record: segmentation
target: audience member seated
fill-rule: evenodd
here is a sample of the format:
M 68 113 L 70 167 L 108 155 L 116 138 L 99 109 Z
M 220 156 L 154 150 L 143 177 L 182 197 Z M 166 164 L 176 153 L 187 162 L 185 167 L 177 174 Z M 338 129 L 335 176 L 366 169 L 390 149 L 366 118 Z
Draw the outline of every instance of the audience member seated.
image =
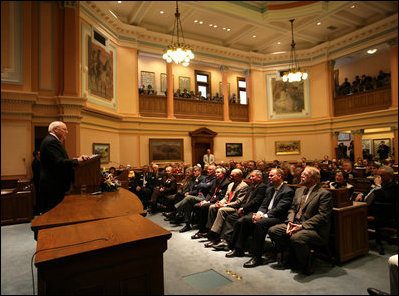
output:
M 351 87 L 351 91 L 352 93 L 356 93 L 360 92 L 360 86 L 361 80 L 359 76 L 357 74 L 355 78 L 355 79 L 352 83 Z
M 353 171 L 353 169 L 352 162 L 349 160 L 347 159 L 343 161 L 342 166 L 342 170 L 348 174 L 348 178 L 351 179 L 352 179 L 357 176 L 356 172 Z
M 238 103 L 238 98 L 237 98 L 235 93 L 233 93 L 231 98 L 229 100 L 230 103 Z
M 140 85 L 139 90 L 138 88 L 139 92 L 139 96 L 141 94 L 145 94 L 145 89 L 144 85 Z
M 301 180 L 301 175 L 303 171 L 302 167 L 296 167 L 294 170 L 293 178 L 292 180 L 292 184 L 300 184 Z
M 313 164 L 313 166 L 317 168 L 320 172 L 321 183 L 322 182 L 329 181 L 330 177 L 330 174 L 320 166 L 319 162 L 315 161 Z
M 266 184 L 262 182 L 262 172 L 258 170 L 253 170 L 250 175 L 251 184 L 244 198 L 242 205 L 237 212 L 234 212 L 226 216 L 224 224 L 220 233 L 221 241 L 219 244 L 212 246 L 217 250 L 222 250 L 229 251 L 230 247 L 229 246 L 236 222 L 240 220 L 243 216 L 256 211 L 260 206 L 265 198 L 265 194 L 267 186 Z M 218 214 L 221 214 L 221 210 L 219 210 Z
M 324 160 L 320 163 L 330 165 L 332 162 L 333 161 L 329 160 L 329 156 L 328 155 L 324 155 L 323 159 Z
M 207 236 L 210 241 L 204 245 L 206 247 L 212 247 L 220 242 L 220 233 L 223 227 L 225 218 L 229 215 L 237 211 L 240 207 L 248 190 L 248 185 L 242 180 L 243 176 L 242 171 L 238 169 L 234 169 L 231 173 L 231 178 L 233 182 L 229 184 L 225 197 L 221 200 L 210 206 L 208 213 L 207 225 L 205 226 L 210 230 Z
M 268 233 L 276 249 L 279 253 L 277 256 L 278 265 L 285 267 L 291 260 L 291 267 L 300 269 L 307 275 L 312 274 L 314 270 L 314 259 L 310 254 L 311 248 L 327 245 L 329 236 L 333 201 L 331 193 L 318 185 L 320 181 L 320 173 L 316 168 L 308 166 L 304 170 L 301 177 L 301 184 L 305 186 L 296 190 L 292 205 L 288 212 L 287 222 L 273 226 L 269 229 Z M 294 252 L 290 254 L 289 249 Z
M 111 166 L 108 170 L 108 173 L 112 175 L 113 176 L 117 175 L 116 174 L 116 168 L 112 166 L 112 168 Z
M 150 198 L 153 190 L 155 181 L 155 177 L 153 173 L 149 171 L 149 167 L 148 165 L 144 165 L 141 173 L 138 173 L 135 177 L 133 182 L 132 191 L 134 193 L 138 196 L 142 203 L 144 209 L 147 209 L 149 201 Z
M 184 89 L 183 92 L 180 97 L 185 98 L 190 98 L 191 97 L 190 94 L 189 94 L 187 89 Z
M 289 164 L 287 163 L 283 163 L 283 166 L 282 164 L 281 168 L 284 174 L 283 178 L 285 183 L 290 184 L 292 184 L 293 180 L 293 174 L 291 172 L 291 168 Z
M 149 86 L 148 84 L 147 89 L 147 94 L 150 95 L 155 95 L 155 92 L 150 84 Z
M 342 95 L 346 95 L 350 93 L 351 91 L 351 86 L 349 81 L 348 83 L 348 78 L 345 78 L 344 82 L 341 85 L 339 89 L 339 94 Z
M 381 87 L 385 87 L 390 85 L 390 73 L 386 73 L 381 70 L 380 70 L 376 80 L 376 84 L 377 88 Z
M 166 175 L 162 177 L 162 179 L 159 185 L 156 185 L 152 193 L 150 202 L 149 207 L 149 212 L 154 214 L 157 210 L 157 202 L 160 201 L 164 201 L 165 197 L 168 195 L 176 194 L 177 190 L 177 185 L 174 175 L 173 177 L 173 172 L 172 167 L 169 166 L 165 168 Z
M 351 197 L 351 200 L 354 193 L 354 186 L 348 183 L 349 178 L 348 173 L 347 173 L 344 171 L 337 171 L 335 174 L 335 181 L 331 181 L 326 184 L 327 189 L 328 188 L 335 189 L 344 188 L 348 188 L 349 192 L 349 196 Z
M 398 222 L 398 209 L 399 205 L 398 200 L 398 185 L 393 181 L 394 173 L 392 168 L 388 166 L 382 166 L 377 170 L 381 178 L 381 189 L 372 191 L 374 196 L 367 197 L 372 199 L 370 205 L 368 202 L 368 215 L 374 217 L 374 220 L 369 221 L 369 227 L 376 229 L 375 237 L 379 253 L 384 254 L 385 252 L 382 244 L 382 240 L 380 228 L 385 227 L 397 228 Z
M 246 239 L 252 234 L 254 239 L 254 243 L 252 253 L 252 257 L 248 262 L 244 263 L 244 267 L 248 268 L 257 266 L 263 264 L 262 255 L 264 251 L 264 242 L 269 228 L 274 225 L 282 223 L 285 219 L 292 202 L 294 194 L 294 190 L 287 186 L 283 181 L 283 170 L 274 167 L 270 172 L 269 177 L 270 183 L 273 186 L 269 186 L 266 190 L 265 196 L 259 208 L 251 212 L 245 212 L 243 217 L 242 217 L 234 224 L 234 231 L 231 240 L 229 240 L 230 252 L 226 254 L 226 257 L 242 257 L 244 254 Z
M 180 89 L 177 89 L 175 93 L 174 94 L 174 98 L 180 98 L 181 96 Z
M 379 160 L 381 161 L 387 159 L 389 156 L 390 151 L 390 147 L 385 144 L 385 141 L 381 141 L 381 142 L 378 147 L 377 153 L 379 156 Z
M 191 236 L 192 239 L 196 239 L 206 237 L 207 233 L 209 230 L 206 226 L 209 208 L 210 206 L 223 199 L 226 193 L 227 188 L 230 183 L 226 169 L 222 167 L 218 167 L 216 170 L 216 180 L 213 184 L 210 190 L 205 199 L 195 204 L 193 210 L 196 215 L 197 213 L 199 229 L 198 232 Z
M 179 224 L 184 221 L 186 225 L 179 231 L 183 232 L 191 230 L 190 221 L 191 223 L 191 216 L 193 209 L 194 204 L 204 200 L 207 195 L 212 187 L 216 179 L 216 169 L 215 165 L 209 165 L 207 172 L 208 175 L 201 181 L 197 188 L 197 195 L 188 195 L 181 201 L 174 205 L 176 210 L 175 219 L 170 219 L 171 223 L 175 224 Z

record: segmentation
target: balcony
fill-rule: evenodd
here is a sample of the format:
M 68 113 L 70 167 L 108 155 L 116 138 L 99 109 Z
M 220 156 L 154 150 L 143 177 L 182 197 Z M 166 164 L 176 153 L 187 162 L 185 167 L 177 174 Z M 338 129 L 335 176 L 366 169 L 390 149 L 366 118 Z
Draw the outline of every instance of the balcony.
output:
M 223 121 L 223 103 L 217 102 L 198 100 L 194 99 L 174 98 L 174 115 L 176 118 L 197 119 L 216 120 Z M 139 95 L 139 103 L 140 113 L 142 116 L 155 117 L 167 117 L 166 96 L 148 95 Z M 244 121 L 248 122 L 248 105 L 234 104 L 229 104 L 230 118 L 233 121 Z
M 350 95 L 339 96 L 334 99 L 334 106 L 335 116 L 340 116 L 361 113 L 379 110 L 388 109 L 392 105 L 391 92 L 391 88 L 382 88 L 380 89 L 376 89 L 354 94 Z

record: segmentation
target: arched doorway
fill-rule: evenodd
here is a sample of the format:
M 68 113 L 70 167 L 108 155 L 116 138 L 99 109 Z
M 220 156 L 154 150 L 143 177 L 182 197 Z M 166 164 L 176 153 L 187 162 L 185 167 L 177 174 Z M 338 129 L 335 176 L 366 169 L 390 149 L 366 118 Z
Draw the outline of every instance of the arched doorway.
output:
M 213 154 L 214 152 L 214 137 L 218 134 L 209 129 L 204 127 L 205 128 L 201 128 L 189 133 L 191 137 L 192 149 L 192 166 L 197 165 L 195 164 L 200 163 L 203 168 L 203 156 L 206 152 L 206 149 L 210 148 Z

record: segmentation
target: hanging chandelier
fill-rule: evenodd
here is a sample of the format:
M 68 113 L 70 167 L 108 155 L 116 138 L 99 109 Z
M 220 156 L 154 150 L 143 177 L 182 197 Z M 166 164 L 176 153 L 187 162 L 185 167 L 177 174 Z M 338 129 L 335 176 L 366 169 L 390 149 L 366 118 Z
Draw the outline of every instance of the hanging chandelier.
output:
M 175 20 L 172 35 L 172 41 L 170 45 L 164 50 L 163 59 L 168 63 L 174 62 L 177 64 L 182 63 L 183 66 L 188 66 L 191 59 L 193 59 L 194 55 L 190 47 L 184 43 L 184 37 L 181 23 L 180 18 L 180 14 L 178 8 L 178 1 L 176 1 L 176 7 Z M 177 41 L 175 43 L 175 36 Z M 176 37 L 175 35 L 176 30 Z
M 289 71 L 284 73 L 283 78 L 282 78 L 284 82 L 300 82 L 301 80 L 305 80 L 308 78 L 308 74 L 306 72 L 302 72 L 299 67 L 296 59 L 295 46 L 293 30 L 293 23 L 295 19 L 290 20 L 291 24 L 292 40 L 291 46 L 290 59 L 291 59 Z

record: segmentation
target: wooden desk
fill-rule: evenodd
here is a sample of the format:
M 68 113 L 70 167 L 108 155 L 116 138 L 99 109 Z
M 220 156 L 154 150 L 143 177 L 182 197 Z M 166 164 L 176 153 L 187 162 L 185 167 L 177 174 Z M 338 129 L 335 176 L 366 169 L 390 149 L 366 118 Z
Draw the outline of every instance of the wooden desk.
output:
M 87 194 L 84 196 L 80 194 L 69 195 L 65 196 L 64 200 L 55 207 L 46 213 L 32 220 L 31 225 L 31 229 L 37 234 L 37 230 L 48 228 L 85 222 L 133 214 L 144 214 L 142 203 L 136 195 L 129 191 L 123 188 L 119 188 L 119 191 L 113 192 L 103 192 L 100 196 Z
M 171 236 L 170 232 L 141 216 L 136 214 L 119 217 L 44 229 L 39 231 L 35 264 L 38 269 L 38 294 L 91 294 L 95 295 L 112 294 L 128 295 L 135 294 L 164 294 L 163 271 L 163 253 L 167 248 L 167 241 Z
M 334 255 L 335 259 L 338 263 L 342 263 L 358 256 L 367 254 L 369 250 L 369 245 L 367 227 L 367 204 L 363 202 L 355 202 L 350 206 L 338 208 L 333 208 L 333 220 L 331 232 L 333 237 L 330 240 L 330 246 L 334 251 Z

